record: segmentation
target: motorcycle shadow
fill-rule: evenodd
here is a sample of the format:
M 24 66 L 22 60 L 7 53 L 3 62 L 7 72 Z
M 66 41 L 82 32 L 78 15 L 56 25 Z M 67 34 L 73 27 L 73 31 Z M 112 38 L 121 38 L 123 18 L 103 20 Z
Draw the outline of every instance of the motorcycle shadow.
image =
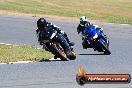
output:
M 97 54 L 78 54 L 81 55 L 107 55 L 103 53 L 99 53 Z

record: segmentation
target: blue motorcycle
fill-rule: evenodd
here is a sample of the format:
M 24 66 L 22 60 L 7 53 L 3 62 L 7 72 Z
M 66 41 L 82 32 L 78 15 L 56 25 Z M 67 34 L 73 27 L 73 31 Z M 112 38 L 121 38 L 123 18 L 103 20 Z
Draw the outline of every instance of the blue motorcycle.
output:
M 84 44 L 83 44 L 85 48 L 92 48 L 96 51 L 101 52 L 105 52 L 103 53 L 108 55 L 112 53 L 110 51 L 109 48 L 109 39 L 105 36 L 107 35 L 102 34 L 104 33 L 94 25 L 90 25 L 90 26 L 85 27 L 83 38 L 84 43 L 83 41 Z

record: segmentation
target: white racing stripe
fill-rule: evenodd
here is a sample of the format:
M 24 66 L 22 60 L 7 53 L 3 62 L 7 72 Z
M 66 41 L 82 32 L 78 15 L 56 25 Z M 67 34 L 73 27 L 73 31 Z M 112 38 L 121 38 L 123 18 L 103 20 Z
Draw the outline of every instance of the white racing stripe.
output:
M 26 63 L 30 63 L 34 61 L 18 61 L 16 62 L 10 62 L 7 64 L 15 64 Z
M 19 61 L 15 62 L 11 62 L 5 63 L 0 63 L 0 65 L 9 64 L 21 64 L 28 63 L 32 63 L 34 61 Z
M 94 37 L 93 35 L 93 39 L 96 39 L 98 37 L 97 32 Z
M 55 32 L 51 35 L 50 39 L 54 38 L 57 32 Z
M 14 45 L 12 44 L 4 43 L 0 43 L 2 45 Z M 15 45 L 13 46 L 17 46 L 19 45 Z
M 56 59 L 52 58 L 48 60 L 51 61 L 60 61 L 62 59 L 58 58 Z

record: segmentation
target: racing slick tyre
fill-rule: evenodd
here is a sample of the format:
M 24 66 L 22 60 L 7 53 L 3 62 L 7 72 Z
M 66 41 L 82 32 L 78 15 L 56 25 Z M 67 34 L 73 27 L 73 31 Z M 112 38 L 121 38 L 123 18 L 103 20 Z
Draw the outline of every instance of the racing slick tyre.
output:
M 68 55 L 67 55 L 70 60 L 75 60 L 76 58 L 76 54 L 73 49 L 72 49 Z
M 104 54 L 108 55 L 112 54 L 111 53 L 109 49 L 102 41 L 98 42 L 100 43 L 100 47 L 101 45 L 102 47 L 105 51 L 104 50 Z
M 53 44 L 52 46 L 53 50 L 52 51 L 54 52 L 55 56 L 59 57 L 62 61 L 68 61 L 66 53 L 65 53 L 63 48 L 62 48 L 60 44 L 56 43 L 58 44 Z

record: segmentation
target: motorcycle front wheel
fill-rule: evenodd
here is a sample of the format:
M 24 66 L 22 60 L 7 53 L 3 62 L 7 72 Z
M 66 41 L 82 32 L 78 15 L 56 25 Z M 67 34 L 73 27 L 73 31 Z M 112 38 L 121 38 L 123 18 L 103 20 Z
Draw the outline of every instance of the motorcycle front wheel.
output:
M 53 44 L 52 46 L 53 50 L 52 50 L 57 57 L 58 57 L 63 61 L 68 61 L 66 53 L 65 54 L 64 50 L 58 42 L 57 44 Z
M 104 53 L 104 54 L 108 55 L 112 54 L 111 53 L 109 49 L 106 44 L 105 44 L 101 41 L 99 41 L 100 46 L 105 50 Z

